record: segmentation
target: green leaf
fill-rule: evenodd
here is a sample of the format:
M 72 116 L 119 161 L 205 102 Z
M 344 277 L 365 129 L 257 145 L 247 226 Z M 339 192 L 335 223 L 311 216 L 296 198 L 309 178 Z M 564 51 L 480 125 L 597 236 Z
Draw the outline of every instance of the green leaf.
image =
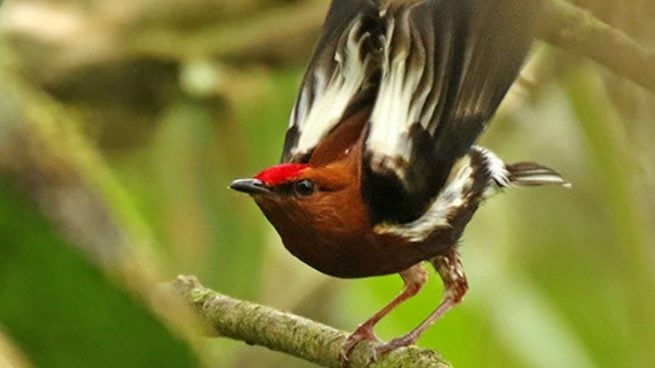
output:
M 187 344 L 168 330 L 147 308 L 114 282 L 108 279 L 88 260 L 57 233 L 56 229 L 40 213 L 37 207 L 19 191 L 15 190 L 5 177 L 0 177 L 0 323 L 5 331 L 37 367 L 198 367 L 197 359 Z

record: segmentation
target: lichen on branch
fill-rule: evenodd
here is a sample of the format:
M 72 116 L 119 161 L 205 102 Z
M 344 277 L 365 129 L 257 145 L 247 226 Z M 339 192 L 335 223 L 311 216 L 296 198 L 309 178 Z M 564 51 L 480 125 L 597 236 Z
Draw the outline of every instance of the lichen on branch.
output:
M 203 321 L 210 327 L 211 333 L 292 355 L 325 367 L 340 368 L 339 351 L 348 336 L 347 332 L 341 331 L 308 319 L 279 311 L 269 307 L 225 296 L 201 285 L 195 276 L 178 276 L 173 285 L 176 292 L 197 311 Z M 434 351 L 413 346 L 398 349 L 382 357 L 376 362 L 372 361 L 372 349 L 376 343 L 362 342 L 353 350 L 349 366 L 353 368 L 367 367 L 372 368 L 445 368 L 450 366 Z

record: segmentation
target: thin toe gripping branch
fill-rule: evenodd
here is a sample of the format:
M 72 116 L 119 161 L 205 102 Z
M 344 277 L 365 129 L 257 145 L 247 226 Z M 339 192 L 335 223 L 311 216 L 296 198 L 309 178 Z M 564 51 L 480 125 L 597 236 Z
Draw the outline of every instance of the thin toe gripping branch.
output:
M 269 307 L 231 298 L 204 287 L 195 276 L 179 276 L 172 284 L 174 289 L 200 316 L 208 325 L 211 333 L 267 348 L 301 358 L 324 367 L 341 368 L 339 353 L 349 333 L 291 314 L 282 312 Z M 381 343 L 361 342 L 350 354 L 349 368 L 404 368 L 446 368 L 451 366 L 442 360 L 436 352 L 414 346 L 397 349 L 382 357 L 376 362 L 371 362 L 371 353 Z
M 341 354 L 341 360 L 344 362 L 349 360 L 350 353 L 360 342 L 365 340 L 379 342 L 378 338 L 374 333 L 373 329 L 378 322 L 403 302 L 416 295 L 421 289 L 427 280 L 428 274 L 424 267 L 419 263 L 399 273 L 404 283 L 403 291 L 383 308 L 362 324 L 350 335 L 345 343 L 342 347 Z M 378 355 L 376 352 L 380 349 L 374 349 L 374 360 L 378 361 Z

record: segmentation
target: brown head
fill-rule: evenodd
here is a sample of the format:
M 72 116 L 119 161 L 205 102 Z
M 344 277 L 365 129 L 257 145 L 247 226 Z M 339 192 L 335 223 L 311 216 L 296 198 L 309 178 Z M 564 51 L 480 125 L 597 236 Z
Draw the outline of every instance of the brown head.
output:
M 264 170 L 251 179 L 234 180 L 230 188 L 250 194 L 279 233 L 288 249 L 306 262 L 311 263 L 297 254 L 300 248 L 306 248 L 316 241 L 329 242 L 340 241 L 365 227 L 370 228 L 368 213 L 362 199 L 360 178 L 361 166 L 361 154 L 365 127 L 370 111 L 365 108 L 343 120 L 336 129 L 323 139 L 311 155 L 308 163 L 287 163 L 274 166 Z
M 287 163 L 274 166 L 264 170 L 252 178 L 235 180 L 230 187 L 235 190 L 250 194 L 280 235 L 286 248 L 299 259 L 322 272 L 339 277 L 359 277 L 400 271 L 394 265 L 395 260 L 382 250 L 389 243 L 382 240 L 374 233 L 369 212 L 361 193 L 361 155 L 365 132 L 364 126 L 369 114 L 369 110 L 361 110 L 343 121 L 333 132 L 323 139 L 311 155 L 308 163 Z
M 326 273 L 335 273 L 326 263 L 341 263 L 339 247 L 350 243 L 362 233 L 370 229 L 369 221 L 360 192 L 359 167 L 347 158 L 321 166 L 313 166 L 309 164 L 280 164 L 264 170 L 251 179 L 237 179 L 230 185 L 232 189 L 250 194 L 278 232 L 288 250 L 306 263 Z

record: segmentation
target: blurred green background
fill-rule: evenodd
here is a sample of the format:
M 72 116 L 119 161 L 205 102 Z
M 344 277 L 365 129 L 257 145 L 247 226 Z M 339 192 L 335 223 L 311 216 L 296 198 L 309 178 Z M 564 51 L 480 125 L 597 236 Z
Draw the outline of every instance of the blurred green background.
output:
M 322 275 L 293 258 L 249 198 L 226 189 L 232 178 L 248 176 L 277 162 L 296 91 L 328 4 L 327 0 L 51 1 L 7 0 L 0 10 L 0 367 L 101 366 L 311 367 L 308 363 L 263 349 L 224 339 L 200 338 L 181 321 L 187 313 L 174 305 L 162 306 L 151 298 L 152 291 L 179 274 L 196 274 L 205 285 L 227 294 L 293 312 L 347 330 L 352 330 L 401 290 L 399 276 L 343 281 Z M 481 142 L 508 161 L 534 160 L 559 170 L 574 185 L 571 189 L 543 188 L 509 190 L 486 203 L 466 230 L 461 250 L 471 289 L 465 299 L 418 342 L 437 350 L 456 367 L 655 367 L 655 144 L 655 96 L 581 57 L 538 42 L 519 83 L 514 87 Z M 651 0 L 575 2 L 647 45 L 655 46 L 655 5 Z M 435 307 L 441 297 L 441 283 L 435 275 L 421 294 L 382 321 L 377 331 L 385 340 L 407 332 Z

